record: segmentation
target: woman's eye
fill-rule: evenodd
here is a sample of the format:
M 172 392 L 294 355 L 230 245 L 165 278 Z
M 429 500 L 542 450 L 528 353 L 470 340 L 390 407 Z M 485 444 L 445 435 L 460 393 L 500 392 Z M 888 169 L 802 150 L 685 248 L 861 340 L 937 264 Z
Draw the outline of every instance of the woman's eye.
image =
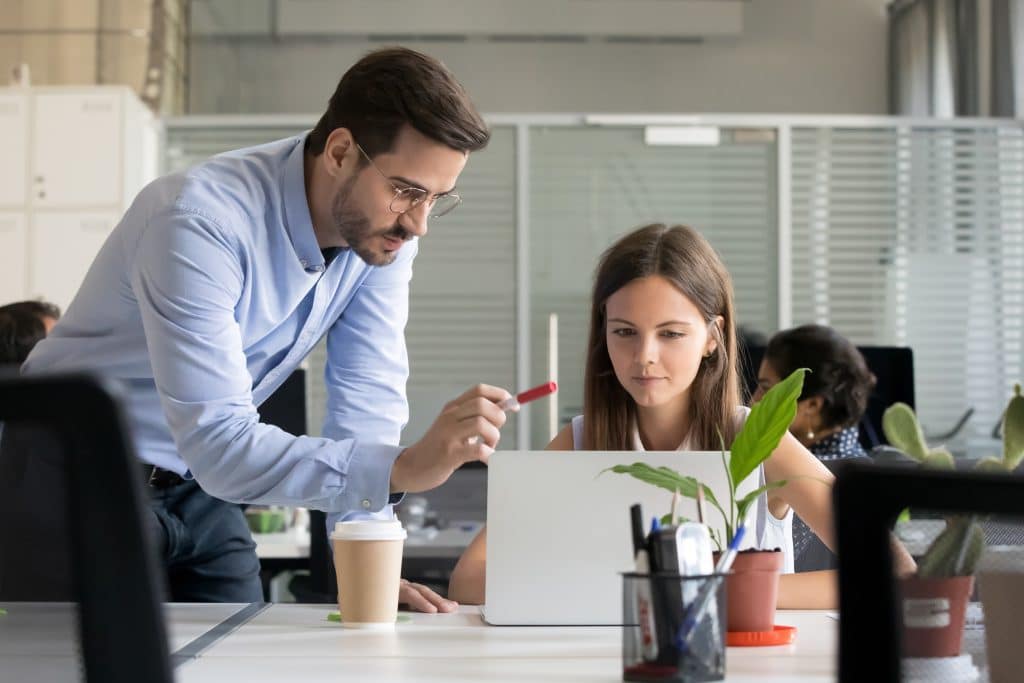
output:
M 626 337 L 634 335 L 634 330 L 629 328 L 619 328 L 613 330 L 612 333 L 617 336 L 622 337 Z
M 686 337 L 685 333 L 668 330 L 662 332 L 662 336 L 673 339 L 678 338 Z

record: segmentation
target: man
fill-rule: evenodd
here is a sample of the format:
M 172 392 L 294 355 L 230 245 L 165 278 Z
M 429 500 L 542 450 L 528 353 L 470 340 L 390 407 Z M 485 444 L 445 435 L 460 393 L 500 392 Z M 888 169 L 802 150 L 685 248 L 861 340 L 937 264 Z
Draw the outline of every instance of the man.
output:
M 60 316 L 60 308 L 54 304 L 39 300 L 24 300 L 0 306 L 0 366 L 7 365 L 20 366 L 37 343 L 50 332 Z
M 425 490 L 441 484 L 465 461 L 486 460 L 497 443 L 505 414 L 495 405 L 509 394 L 502 389 L 478 385 L 448 404 L 421 441 L 404 449 L 397 445 L 408 411 L 405 393 L 408 365 L 404 338 L 415 238 L 426 236 L 429 218 L 449 212 L 460 203 L 454 187 L 470 153 L 486 146 L 490 133 L 461 86 L 440 62 L 407 49 L 386 49 L 366 55 L 343 76 L 322 118 L 310 134 L 218 156 L 188 171 L 160 178 L 142 191 L 101 250 L 61 324 L 31 355 L 24 369 L 29 374 L 85 368 L 124 380 L 129 393 L 126 407 L 135 444 L 151 484 L 154 531 L 164 554 L 174 600 L 247 602 L 262 599 L 253 544 L 239 506 L 223 501 L 311 506 L 341 517 L 367 513 L 386 514 L 400 492 Z M 327 334 L 327 416 L 322 438 L 296 437 L 259 421 L 256 409 Z M 403 582 L 401 599 L 419 610 L 448 610 L 456 606 L 425 588 Z

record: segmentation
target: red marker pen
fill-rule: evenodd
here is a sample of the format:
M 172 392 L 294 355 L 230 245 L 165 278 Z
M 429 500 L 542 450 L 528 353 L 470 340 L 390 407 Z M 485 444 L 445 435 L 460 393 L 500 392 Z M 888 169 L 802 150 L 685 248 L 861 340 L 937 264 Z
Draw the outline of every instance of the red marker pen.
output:
M 522 404 L 535 400 L 554 393 L 557 389 L 557 382 L 550 381 L 545 383 L 521 392 L 502 401 L 496 405 L 504 411 L 518 411 Z M 474 445 L 479 442 L 480 436 L 471 436 L 465 441 L 469 445 Z

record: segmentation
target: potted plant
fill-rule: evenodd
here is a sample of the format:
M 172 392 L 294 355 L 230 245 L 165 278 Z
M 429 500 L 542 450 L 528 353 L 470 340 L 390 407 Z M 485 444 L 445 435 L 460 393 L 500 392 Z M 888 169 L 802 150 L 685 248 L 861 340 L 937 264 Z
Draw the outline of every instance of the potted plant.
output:
M 667 467 L 654 467 L 642 462 L 612 467 L 609 471 L 628 475 L 676 494 L 697 500 L 699 489 L 704 497 L 720 514 L 724 522 L 725 538 L 719 538 L 712 529 L 712 536 L 720 551 L 731 543 L 736 530 L 743 522 L 756 499 L 768 490 L 784 486 L 787 480 L 772 481 L 738 498 L 737 489 L 775 450 L 795 416 L 806 369 L 799 369 L 769 390 L 761 400 L 752 406 L 748 418 L 733 442 L 727 459 L 724 441 L 721 445 L 723 465 L 727 474 L 729 499 L 726 508 L 719 502 L 710 488 L 693 477 L 683 475 Z M 728 627 L 729 631 L 771 631 L 774 627 L 774 615 L 783 556 L 781 549 L 747 549 L 738 554 L 727 579 Z M 677 523 L 671 512 L 662 519 L 667 523 Z
M 954 657 L 960 655 L 967 602 L 973 589 L 975 568 L 985 548 L 985 536 L 974 516 L 955 515 L 948 518 L 946 528 L 938 535 L 919 560 L 915 575 L 900 580 L 903 614 L 903 654 L 908 657 Z M 890 444 L 923 466 L 954 470 L 954 458 L 945 448 L 929 448 L 914 411 L 906 404 L 898 403 L 887 409 L 883 416 L 883 430 Z M 1003 417 L 1003 457 L 989 456 L 977 462 L 975 469 L 986 471 L 1011 472 L 1024 460 L 1024 399 L 1020 392 L 1020 384 L 1016 386 Z

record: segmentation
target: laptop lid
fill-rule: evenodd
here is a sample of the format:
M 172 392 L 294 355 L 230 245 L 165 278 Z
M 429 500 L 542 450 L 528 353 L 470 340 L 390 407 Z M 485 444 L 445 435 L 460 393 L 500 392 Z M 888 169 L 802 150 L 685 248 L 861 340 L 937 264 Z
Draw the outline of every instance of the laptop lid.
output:
M 642 461 L 656 467 L 666 466 L 705 482 L 728 513 L 728 486 L 720 452 L 497 451 L 489 459 L 488 476 L 486 595 L 483 613 L 486 621 L 494 625 L 617 625 L 622 623 L 621 572 L 634 570 L 629 509 L 633 503 L 641 503 L 647 522 L 670 512 L 672 494 L 629 476 L 611 473 L 599 474 L 608 467 Z M 706 522 L 724 536 L 724 524 L 720 513 L 709 503 L 705 507 Z M 697 520 L 696 502 L 680 497 L 676 515 Z M 756 489 L 758 470 L 739 486 L 740 493 Z M 744 545 L 756 545 L 756 534 L 751 530 Z

